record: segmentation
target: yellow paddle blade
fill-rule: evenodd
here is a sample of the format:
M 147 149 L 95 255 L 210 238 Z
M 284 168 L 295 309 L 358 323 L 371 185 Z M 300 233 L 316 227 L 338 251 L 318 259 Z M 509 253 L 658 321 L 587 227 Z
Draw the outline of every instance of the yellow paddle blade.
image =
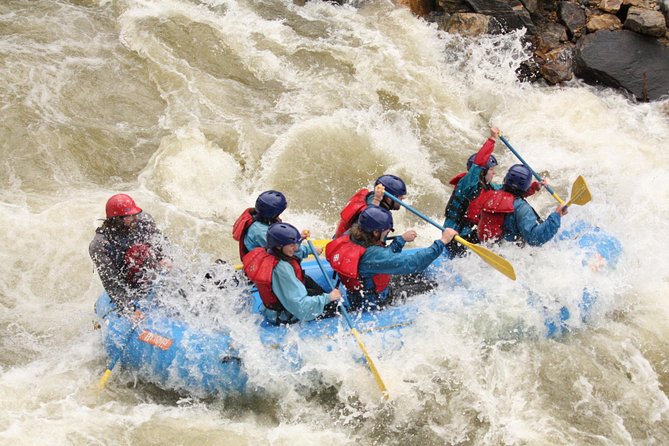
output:
M 571 193 L 571 197 L 566 206 L 573 204 L 580 205 L 584 205 L 592 200 L 592 196 L 584 179 L 582 176 L 579 176 L 573 184 Z
M 375 380 L 385 399 L 389 399 L 389 394 L 387 389 L 373 361 L 367 352 L 363 342 L 356 328 L 351 328 L 351 331 L 358 343 L 360 348 L 364 355 Z
M 512 280 L 516 280 L 516 275 L 513 266 L 505 259 L 482 246 L 468 242 L 459 236 L 455 236 L 455 240 L 459 243 L 471 249 L 474 253 L 478 255 L 487 263 L 500 272 L 508 277 Z
M 104 373 L 100 380 L 98 384 L 98 388 L 99 390 L 103 390 L 105 388 L 106 384 L 106 383 L 111 375 L 112 371 L 108 369 L 104 372 Z

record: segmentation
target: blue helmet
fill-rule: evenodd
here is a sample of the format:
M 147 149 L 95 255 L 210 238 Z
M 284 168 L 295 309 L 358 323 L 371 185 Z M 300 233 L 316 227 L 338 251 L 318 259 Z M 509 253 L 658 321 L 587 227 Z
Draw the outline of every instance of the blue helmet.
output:
M 267 246 L 269 249 L 280 248 L 287 245 L 301 242 L 301 235 L 297 228 L 290 224 L 286 223 L 275 223 L 270 225 L 267 234 Z
M 532 174 L 530 169 L 526 166 L 522 164 L 516 164 L 510 167 L 504 179 L 504 186 L 521 192 L 526 192 L 529 190 L 532 180 Z
M 484 169 L 488 169 L 492 167 L 494 167 L 498 165 L 498 163 L 494 155 L 491 155 Z M 467 162 L 467 168 L 468 172 L 470 170 L 472 166 L 477 153 L 473 153 L 468 159 Z
M 397 176 L 388 174 L 378 177 L 374 184 L 375 185 L 382 184 L 387 192 L 397 197 L 405 196 L 407 192 L 406 186 L 403 180 Z
M 261 217 L 270 218 L 274 218 L 280 215 L 287 207 L 287 201 L 284 195 L 280 192 L 274 190 L 270 190 L 261 193 L 258 197 L 255 204 L 255 209 Z
M 384 208 L 376 206 L 369 206 L 360 214 L 358 222 L 363 230 L 368 232 L 377 231 L 384 231 L 393 227 L 393 218 L 390 212 Z

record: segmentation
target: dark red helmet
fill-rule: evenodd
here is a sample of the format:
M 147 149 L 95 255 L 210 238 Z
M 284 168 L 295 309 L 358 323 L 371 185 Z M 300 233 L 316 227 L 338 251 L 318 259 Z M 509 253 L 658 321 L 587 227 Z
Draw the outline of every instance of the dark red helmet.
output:
M 106 217 L 109 218 L 121 216 L 126 216 L 135 215 L 143 211 L 137 206 L 132 198 L 126 194 L 116 194 L 109 198 L 106 204 Z

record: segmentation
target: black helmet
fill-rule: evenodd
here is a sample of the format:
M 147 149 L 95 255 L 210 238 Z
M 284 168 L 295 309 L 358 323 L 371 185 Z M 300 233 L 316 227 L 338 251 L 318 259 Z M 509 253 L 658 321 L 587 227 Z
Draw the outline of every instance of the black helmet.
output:
M 257 199 L 255 205 L 255 209 L 261 217 L 270 218 L 274 218 L 280 215 L 287 207 L 287 202 L 285 196 L 280 192 L 273 190 L 269 190 L 260 194 Z
M 358 222 L 363 230 L 370 232 L 375 230 L 382 231 L 393 228 L 393 218 L 390 212 L 384 208 L 376 206 L 368 206 L 360 215 Z
M 286 223 L 275 223 L 270 225 L 267 234 L 267 246 L 269 249 L 280 248 L 286 245 L 293 244 L 301 242 L 301 235 L 297 228 L 290 224 Z
M 384 186 L 385 190 L 396 197 L 400 197 L 406 195 L 407 191 L 406 186 L 403 180 L 397 176 L 388 174 L 378 177 L 374 184 L 374 186 L 381 184 Z
M 504 186 L 524 193 L 529 190 L 532 180 L 532 174 L 530 169 L 523 164 L 516 164 L 511 166 L 504 179 Z

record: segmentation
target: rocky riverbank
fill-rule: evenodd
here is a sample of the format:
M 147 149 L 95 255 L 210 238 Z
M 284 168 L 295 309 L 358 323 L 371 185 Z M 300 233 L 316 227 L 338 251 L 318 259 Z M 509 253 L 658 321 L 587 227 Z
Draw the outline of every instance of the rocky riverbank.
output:
M 489 33 L 503 33 L 526 27 L 528 40 L 531 44 L 534 56 L 518 74 L 524 80 L 543 80 L 553 85 L 568 81 L 576 76 L 591 84 L 620 89 L 640 101 L 656 100 L 669 95 L 669 32 L 667 25 L 669 14 L 669 0 L 440 0 L 397 0 L 410 8 L 415 14 L 438 24 L 439 28 L 451 33 L 473 36 Z

